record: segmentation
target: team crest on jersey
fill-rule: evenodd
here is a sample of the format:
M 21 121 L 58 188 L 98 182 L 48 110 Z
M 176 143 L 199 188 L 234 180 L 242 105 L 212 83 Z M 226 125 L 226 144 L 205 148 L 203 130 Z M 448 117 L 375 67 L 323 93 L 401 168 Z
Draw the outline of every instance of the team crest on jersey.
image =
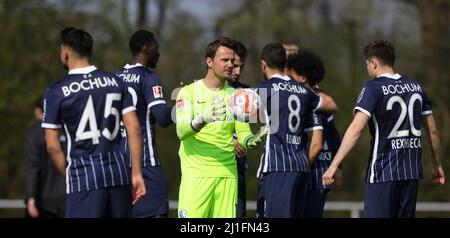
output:
M 154 98 L 163 98 L 162 87 L 160 86 L 154 86 L 152 87 Z
M 180 98 L 177 102 L 177 111 L 184 109 L 185 105 L 185 102 L 183 98 L 181 100 Z
M 186 218 L 187 216 L 187 211 L 185 210 L 180 210 L 179 213 L 179 217 L 182 218 Z

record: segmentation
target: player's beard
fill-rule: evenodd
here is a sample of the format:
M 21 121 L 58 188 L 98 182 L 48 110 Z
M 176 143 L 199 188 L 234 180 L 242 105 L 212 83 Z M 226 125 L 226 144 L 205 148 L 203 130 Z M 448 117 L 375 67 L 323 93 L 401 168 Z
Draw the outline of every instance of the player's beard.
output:
M 63 63 L 62 65 L 65 70 L 69 70 L 68 65 L 69 64 Z

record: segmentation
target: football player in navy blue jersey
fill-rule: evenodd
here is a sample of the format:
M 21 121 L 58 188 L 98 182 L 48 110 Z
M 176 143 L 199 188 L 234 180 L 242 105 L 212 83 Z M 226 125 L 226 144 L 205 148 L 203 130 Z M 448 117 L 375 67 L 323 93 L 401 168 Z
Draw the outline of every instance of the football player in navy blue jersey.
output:
M 246 172 L 248 169 L 248 165 L 246 159 L 246 150 L 240 146 L 237 139 L 236 134 L 234 134 L 234 142 L 238 174 L 238 196 L 236 212 L 236 218 L 242 218 L 246 216 Z M 227 79 L 227 83 L 234 88 L 249 88 L 250 86 L 246 84 L 240 82 L 240 75 L 244 68 L 247 55 L 248 54 L 246 46 L 242 43 L 238 41 L 234 41 L 234 48 L 235 54 L 234 67 L 232 73 L 231 78 Z
M 159 45 L 152 32 L 144 30 L 139 30 L 132 35 L 129 41 L 129 47 L 133 56 L 133 60 L 132 64 L 127 64 L 116 73 L 126 86 L 133 97 L 133 101 L 137 113 L 141 128 L 141 133 L 143 137 L 143 151 L 142 158 L 143 174 L 145 182 L 147 194 L 137 203 L 133 207 L 133 217 L 139 218 L 148 217 L 167 217 L 169 211 L 168 202 L 168 191 L 167 184 L 160 162 L 156 146 L 155 123 L 157 122 L 161 127 L 166 127 L 172 124 L 171 113 L 171 108 L 167 106 L 166 102 L 163 97 L 163 92 L 161 82 L 158 76 L 148 68 L 155 68 L 160 55 L 159 50 Z M 126 133 L 122 132 L 124 152 L 128 154 L 127 141 Z
M 257 205 L 257 217 L 276 218 L 303 217 L 306 191 L 309 179 L 309 158 L 316 157 L 322 146 L 321 127 L 317 125 L 318 121 L 314 119 L 314 111 L 318 109 L 332 111 L 336 109 L 335 101 L 324 101 L 310 89 L 299 83 L 284 74 L 286 63 L 286 54 L 282 45 L 278 43 L 270 43 L 263 48 L 261 59 L 261 67 L 266 80 L 255 87 L 267 108 L 264 112 L 265 122 L 270 124 L 270 131 L 266 139 L 265 148 L 258 171 L 258 176 L 260 180 Z M 312 132 L 311 146 L 318 148 L 316 155 L 306 154 L 304 142 L 301 137 L 304 131 Z
M 330 190 L 332 186 L 322 186 L 322 176 L 328 167 L 340 144 L 340 136 L 334 124 L 332 114 L 323 112 L 316 112 L 316 114 L 320 119 L 323 129 L 323 147 L 314 163 L 311 165 L 310 181 L 307 192 L 306 199 L 305 218 L 319 218 L 323 216 L 325 202 L 327 194 Z M 323 62 L 315 53 L 306 49 L 302 49 L 299 53 L 292 54 L 288 57 L 287 68 L 290 76 L 298 82 L 302 83 L 316 92 L 322 91 L 317 86 L 318 83 L 323 80 L 325 73 Z M 338 169 L 335 178 L 335 188 L 341 184 L 342 177 L 342 173 L 340 169 Z
M 432 182 L 442 185 L 446 182 L 441 160 L 442 155 L 438 129 L 432 112 L 431 103 L 423 86 L 415 81 L 394 72 L 395 50 L 392 44 L 386 41 L 374 41 L 365 47 L 364 52 L 368 74 L 371 79 L 364 84 L 356 103 L 353 120 L 345 134 L 340 147 L 332 163 L 323 176 L 323 185 L 329 185 L 333 183 L 333 177 L 340 163 L 353 147 L 363 131 L 367 122 L 372 136 L 371 149 L 365 183 L 364 216 L 372 218 L 402 218 L 415 217 L 418 180 L 422 178 L 422 167 L 421 163 L 422 147 L 421 127 L 424 126 L 432 145 L 433 158 L 432 163 Z
M 89 62 L 92 50 L 93 40 L 89 33 L 79 29 L 68 27 L 61 31 L 61 60 L 65 68 L 69 70 L 68 75 L 47 89 L 44 99 L 44 113 L 42 125 L 46 133 L 47 149 L 58 170 L 66 176 L 67 197 L 66 202 L 66 216 L 71 218 L 80 217 L 130 217 L 132 204 L 137 202 L 145 193 L 145 186 L 141 171 L 140 162 L 142 148 L 139 124 L 131 96 L 121 81 L 113 74 L 98 69 Z M 120 146 L 119 124 L 122 120 L 129 133 L 129 140 L 132 162 L 131 174 Z M 59 140 L 58 129 L 63 128 L 67 136 L 67 167 Z M 132 184 L 133 191 L 129 190 Z

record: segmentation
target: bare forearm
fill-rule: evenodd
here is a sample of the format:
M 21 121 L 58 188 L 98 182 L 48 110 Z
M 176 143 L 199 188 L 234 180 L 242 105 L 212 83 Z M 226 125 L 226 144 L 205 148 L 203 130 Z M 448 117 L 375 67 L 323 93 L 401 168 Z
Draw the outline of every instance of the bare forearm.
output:
M 321 111 L 323 111 L 334 114 L 335 113 L 337 112 L 337 105 L 332 97 L 322 92 L 319 92 L 319 96 L 321 96 L 322 100 L 322 105 L 320 108 Z
M 347 155 L 355 145 L 359 138 L 362 134 L 365 126 L 368 120 L 368 118 L 364 115 L 361 114 L 363 113 L 358 112 L 351 124 L 347 130 L 344 136 L 340 146 L 330 166 L 330 167 L 334 167 L 337 168 L 342 161 Z
M 312 164 L 315 162 L 319 154 L 323 147 L 321 144 L 315 143 L 316 144 L 311 144 L 311 147 L 310 145 L 308 155 L 309 161 L 309 163 Z
M 51 158 L 53 162 L 53 164 L 58 171 L 59 172 L 64 176 L 66 176 L 66 162 L 64 154 L 61 148 L 48 148 L 48 151 Z
M 433 160 L 432 162 L 435 167 L 440 166 L 442 166 L 441 158 L 442 154 L 441 144 L 440 139 L 439 132 L 437 128 L 436 122 L 433 114 L 425 115 L 422 119 L 422 124 L 424 125 L 425 129 L 432 147 Z
M 59 132 L 58 130 L 50 129 L 45 129 L 45 134 L 47 146 L 47 150 L 51 158 L 56 169 L 64 176 L 66 176 L 66 163 L 64 154 L 61 148 L 61 145 L 59 139 Z
M 132 166 L 132 174 L 141 174 L 141 167 L 142 147 L 141 134 L 139 121 L 137 119 L 135 112 L 130 112 L 125 114 L 123 120 L 125 126 L 127 131 L 128 141 L 128 146 L 129 144 Z
M 323 134 L 322 130 L 315 130 L 309 133 L 308 134 L 308 135 L 310 143 L 308 150 L 308 156 L 310 165 L 312 165 L 316 160 L 319 154 L 323 147 Z

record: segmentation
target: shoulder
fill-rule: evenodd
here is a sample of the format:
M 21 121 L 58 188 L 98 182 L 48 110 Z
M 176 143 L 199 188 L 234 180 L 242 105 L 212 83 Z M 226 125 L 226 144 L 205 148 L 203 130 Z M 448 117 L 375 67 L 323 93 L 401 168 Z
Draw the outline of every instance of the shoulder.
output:
M 255 88 L 264 88 L 271 87 L 271 86 L 274 81 L 273 82 L 271 78 L 270 80 L 268 80 L 261 82 L 255 86 L 257 87 Z
M 197 81 L 196 81 L 192 83 L 186 85 L 181 88 L 179 93 L 182 95 L 189 95 L 194 92 L 194 88 L 199 86 L 199 84 L 200 80 L 199 80 Z

